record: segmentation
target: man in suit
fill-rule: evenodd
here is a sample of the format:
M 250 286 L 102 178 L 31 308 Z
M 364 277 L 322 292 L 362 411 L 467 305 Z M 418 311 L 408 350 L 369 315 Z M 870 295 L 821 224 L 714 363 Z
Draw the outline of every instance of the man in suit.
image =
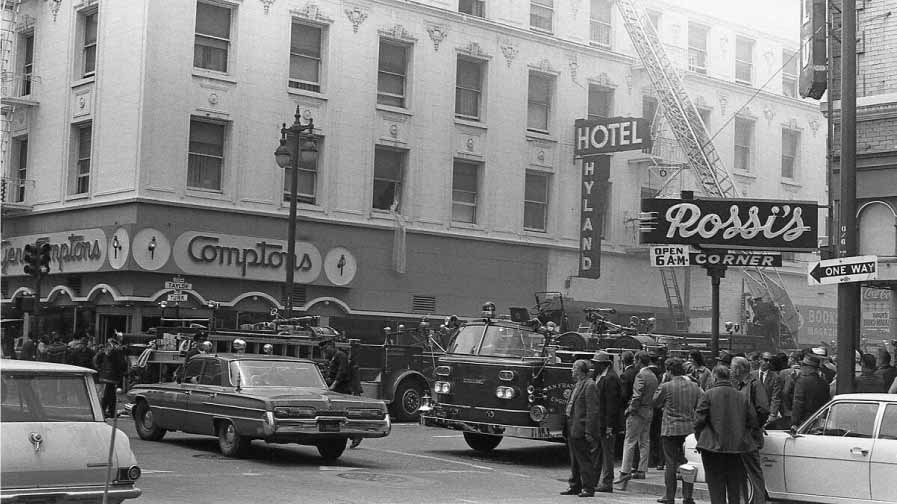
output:
M 756 372 L 752 372 L 753 377 L 764 387 L 769 404 L 769 412 L 766 424 L 770 424 L 777 421 L 780 415 L 780 411 L 782 399 L 782 380 L 779 376 L 778 372 L 773 368 L 775 358 L 771 352 L 763 352 L 760 361 L 760 367 Z
M 694 432 L 695 412 L 702 395 L 702 391 L 699 385 L 685 376 L 685 367 L 682 359 L 676 357 L 667 360 L 666 365 L 667 372 L 662 383 L 654 394 L 654 404 L 663 410 L 661 433 L 661 440 L 665 456 L 665 469 L 664 474 L 665 496 L 657 501 L 663 504 L 674 504 L 677 487 L 677 468 L 687 461 L 684 450 L 685 437 Z M 683 481 L 683 504 L 694 504 L 693 495 L 693 484 Z
M 795 382 L 792 409 L 791 426 L 793 430 L 799 426 L 830 399 L 829 389 L 825 380 L 820 376 L 819 369 L 820 364 L 818 359 L 811 354 L 807 354 L 801 362 L 800 374 Z
M 800 372 L 800 363 L 803 356 L 800 351 L 793 351 L 788 359 L 788 368 L 782 370 L 779 374 L 782 383 L 781 390 L 781 396 L 780 411 L 781 417 L 775 428 L 780 429 L 787 430 L 791 425 L 792 408 L 794 395 L 794 388 Z
M 877 368 L 874 374 L 881 376 L 884 383 L 885 389 L 889 388 L 897 376 L 897 368 L 891 365 L 891 355 L 886 348 L 879 348 L 877 352 Z
M 754 442 L 750 450 L 741 453 L 741 458 L 747 478 L 747 483 L 754 486 L 754 494 L 753 503 L 765 504 L 766 500 L 765 480 L 759 450 L 764 445 L 764 428 L 770 411 L 769 402 L 764 387 L 755 376 L 751 373 L 749 361 L 743 357 L 737 356 L 732 359 L 730 367 L 730 375 L 731 385 L 748 399 L 749 406 L 754 410 L 757 423 L 756 427 L 749 432 Z
M 588 376 L 591 367 L 589 361 L 584 359 L 574 361 L 571 371 L 574 385 L 565 409 L 566 418 L 565 429 L 571 466 L 571 475 L 568 481 L 569 487 L 560 495 L 577 495 L 581 497 L 594 497 L 596 477 L 590 451 L 591 445 L 595 443 L 597 434 L 593 429 L 596 425 L 597 403 L 595 384 Z
M 597 351 L 593 358 L 595 387 L 597 399 L 596 432 L 596 442 L 592 450 L 592 457 L 596 475 L 600 474 L 596 491 L 601 492 L 613 492 L 614 451 L 616 434 L 620 426 L 620 411 L 622 388 L 620 380 L 612 365 L 612 356 L 606 351 Z
M 629 471 L 632 466 L 636 448 L 639 450 L 639 463 L 636 473 L 644 474 L 647 469 L 650 447 L 650 428 L 653 417 L 653 396 L 658 386 L 658 381 L 655 374 L 651 368 L 651 357 L 646 351 L 639 351 L 637 358 L 642 367 L 636 375 L 633 385 L 633 393 L 625 412 L 626 416 L 626 430 L 624 444 L 623 460 L 619 477 L 614 483 L 622 485 L 620 489 L 625 489 L 627 482 L 635 476 Z

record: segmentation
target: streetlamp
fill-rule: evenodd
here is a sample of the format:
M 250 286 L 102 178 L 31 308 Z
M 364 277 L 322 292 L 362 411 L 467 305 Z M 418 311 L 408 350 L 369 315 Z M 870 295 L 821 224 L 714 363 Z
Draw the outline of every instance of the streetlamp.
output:
M 286 286 L 286 306 L 288 319 L 292 317 L 295 261 L 295 243 L 297 211 L 298 170 L 299 162 L 308 163 L 314 162 L 317 157 L 317 145 L 313 136 L 314 127 L 312 118 L 308 118 L 308 123 L 304 125 L 300 124 L 301 116 L 300 108 L 297 104 L 293 125 L 288 128 L 284 122 L 281 132 L 281 137 L 279 146 L 274 153 L 277 164 L 284 169 L 290 169 L 291 173 L 290 184 L 290 200 L 287 243 Z

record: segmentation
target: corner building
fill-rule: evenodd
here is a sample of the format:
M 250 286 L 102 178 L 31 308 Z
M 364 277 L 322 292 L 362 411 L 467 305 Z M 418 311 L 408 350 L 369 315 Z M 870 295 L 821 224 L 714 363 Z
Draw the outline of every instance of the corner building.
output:
M 271 308 L 282 308 L 290 179 L 274 160 L 282 123 L 291 123 L 297 106 L 302 120 L 314 119 L 318 160 L 299 166 L 295 307 L 355 336 L 376 338 L 384 324 L 410 323 L 421 315 L 477 314 L 482 301 L 493 300 L 503 313 L 509 306 L 533 306 L 533 292 L 556 289 L 578 304 L 615 306 L 622 315 L 652 313 L 669 328 L 670 316 L 661 282 L 637 236 L 639 199 L 661 190 L 690 188 L 662 166 L 684 161 L 670 142 L 657 138 L 655 152 L 614 154 L 603 225 L 602 276 L 596 280 L 577 278 L 581 176 L 573 160 L 573 120 L 591 116 L 655 117 L 658 101 L 614 5 L 605 1 L 437 0 L 410 2 L 387 0 L 230 0 L 26 1 L 9 3 L 3 13 L 7 78 L 4 82 L 3 311 L 14 310 L 35 286 L 23 273 L 23 245 L 44 238 L 53 245 L 52 270 L 40 285 L 46 325 L 66 332 L 94 325 L 99 335 L 150 328 L 162 316 L 207 316 L 214 300 L 216 321 L 228 326 L 267 319 Z M 651 0 L 645 4 L 740 189 L 746 197 L 825 201 L 825 128 L 817 105 L 795 98 L 798 42 Z M 797 305 L 834 307 L 828 291 L 806 288 L 806 254 L 795 254 L 778 273 Z M 709 329 L 709 282 L 698 267 L 679 272 L 693 330 Z M 741 274 L 731 269 L 723 289 L 723 319 L 740 320 L 744 300 Z M 174 291 L 165 284 L 183 279 L 187 301 L 159 306 Z

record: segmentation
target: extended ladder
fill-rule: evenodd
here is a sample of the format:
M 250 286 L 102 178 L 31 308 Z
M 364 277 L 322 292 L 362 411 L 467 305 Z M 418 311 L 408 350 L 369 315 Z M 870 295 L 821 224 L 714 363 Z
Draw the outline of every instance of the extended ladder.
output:
M 667 294 L 667 301 L 668 307 L 673 318 L 674 326 L 677 331 L 687 331 L 689 324 L 687 313 L 683 305 L 677 278 L 675 272 L 675 268 L 661 267 L 659 269 L 664 289 Z

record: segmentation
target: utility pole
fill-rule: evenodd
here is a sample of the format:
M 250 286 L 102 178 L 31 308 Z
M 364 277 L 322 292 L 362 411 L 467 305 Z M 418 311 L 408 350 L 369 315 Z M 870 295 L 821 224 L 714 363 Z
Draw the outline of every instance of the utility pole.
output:
M 838 250 L 839 257 L 847 257 L 856 256 L 858 252 L 857 242 L 856 195 L 856 7 L 853 1 L 841 2 L 841 46 L 840 143 L 841 147 L 840 160 L 840 210 Z M 859 319 L 860 303 L 860 285 L 856 282 L 838 284 L 838 305 L 837 394 L 850 393 L 854 391 L 854 373 L 855 351 L 860 331 Z

